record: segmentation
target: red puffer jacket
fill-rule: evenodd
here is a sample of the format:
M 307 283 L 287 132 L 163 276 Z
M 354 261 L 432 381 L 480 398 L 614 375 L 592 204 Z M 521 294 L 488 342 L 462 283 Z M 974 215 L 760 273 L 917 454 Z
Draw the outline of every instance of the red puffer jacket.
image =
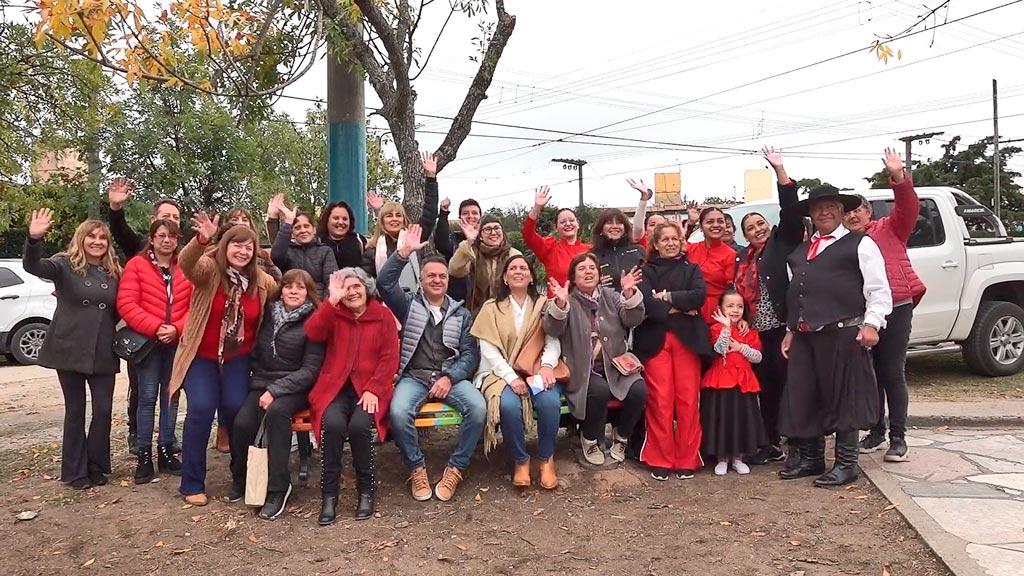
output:
M 898 185 L 889 179 L 894 192 L 895 202 L 891 214 L 869 223 L 867 227 L 867 233 L 877 244 L 885 260 L 886 273 L 892 293 L 892 299 L 894 304 L 911 299 L 915 307 L 927 289 L 914 270 L 907 252 L 907 242 L 915 227 L 920 210 L 919 200 L 909 176 Z
M 117 307 L 120 315 L 129 327 L 145 336 L 153 338 L 161 325 L 167 323 L 168 294 L 160 271 L 151 261 L 146 252 L 130 259 L 124 269 L 120 282 L 117 298 Z M 172 292 L 173 300 L 170 306 L 170 322 L 177 330 L 179 340 L 183 332 L 188 313 L 193 287 L 177 265 L 176 256 L 171 265 L 172 274 Z

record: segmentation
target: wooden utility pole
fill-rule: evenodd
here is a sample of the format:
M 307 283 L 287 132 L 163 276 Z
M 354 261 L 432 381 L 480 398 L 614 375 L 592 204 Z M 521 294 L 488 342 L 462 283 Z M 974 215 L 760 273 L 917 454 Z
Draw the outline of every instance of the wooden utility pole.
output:
M 905 170 L 908 176 L 912 175 L 912 144 L 916 139 L 917 141 L 929 139 L 936 136 L 943 135 L 945 132 L 934 132 L 902 137 L 898 139 L 905 143 Z
M 583 167 L 588 163 L 584 160 L 576 159 L 567 159 L 558 158 L 550 160 L 553 162 L 558 162 L 562 163 L 564 169 L 569 169 L 576 170 L 578 174 L 579 195 L 578 208 L 580 211 L 584 206 L 583 183 Z
M 992 86 L 993 112 L 994 134 L 993 138 L 994 146 L 993 160 L 994 170 L 994 183 L 993 206 L 993 211 L 996 217 L 1000 219 L 1001 205 L 1001 200 L 1000 163 L 1001 165 L 999 135 L 998 114 L 997 79 L 992 79 Z

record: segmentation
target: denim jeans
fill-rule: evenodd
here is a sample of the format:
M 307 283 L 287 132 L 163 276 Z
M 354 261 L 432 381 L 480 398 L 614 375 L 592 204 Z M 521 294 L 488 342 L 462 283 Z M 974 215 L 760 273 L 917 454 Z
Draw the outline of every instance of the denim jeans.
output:
M 390 406 L 391 431 L 395 443 L 401 453 L 406 466 L 411 470 L 424 466 L 425 460 L 418 443 L 418 434 L 414 423 L 416 413 L 427 399 L 429 386 L 411 377 L 402 377 L 396 385 Z M 486 418 L 486 403 L 480 391 L 475 388 L 471 382 L 465 380 L 453 384 L 448 395 L 443 402 L 455 408 L 462 416 L 457 445 L 450 457 L 448 466 L 463 470 L 468 468 L 472 455 L 481 436 Z
M 553 455 L 556 447 L 560 418 L 561 399 L 564 389 L 563 384 L 555 384 L 552 388 L 532 396 L 533 406 L 536 412 L 537 434 L 537 460 L 549 460 Z M 525 463 L 529 458 L 526 445 L 525 426 L 522 415 L 522 398 L 510 386 L 506 386 L 502 392 L 499 400 L 500 424 L 503 440 L 515 463 Z
M 158 397 L 160 406 L 158 446 L 169 446 L 174 443 L 174 437 L 178 408 L 178 401 L 169 402 L 168 389 L 176 346 L 156 346 L 154 350 L 140 363 L 134 367 L 138 382 L 138 395 L 136 421 L 137 431 L 137 449 L 151 449 L 154 427 L 155 413 Z
M 196 357 L 190 365 L 184 379 L 184 390 L 187 397 L 187 409 L 183 432 L 182 459 L 182 474 L 179 492 L 184 495 L 193 495 L 205 492 L 205 479 L 207 467 L 207 451 L 214 415 L 218 412 L 221 424 L 227 426 L 229 438 L 234 436 L 233 426 L 235 417 L 247 396 L 250 379 L 250 363 L 248 354 L 225 361 L 222 366 L 215 360 Z M 246 454 L 235 454 L 232 449 L 231 458 L 232 462 L 237 458 L 245 458 Z

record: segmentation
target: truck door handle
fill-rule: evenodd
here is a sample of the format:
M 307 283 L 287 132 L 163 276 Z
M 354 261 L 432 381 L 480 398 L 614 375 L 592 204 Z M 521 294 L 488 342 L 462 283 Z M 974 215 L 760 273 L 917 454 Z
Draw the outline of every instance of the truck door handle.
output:
M 946 261 L 942 263 L 941 267 L 944 269 L 954 269 L 959 267 L 959 263 L 955 261 Z
M 0 300 L 14 300 L 19 298 L 21 296 L 15 295 L 6 295 L 2 297 L 0 297 Z

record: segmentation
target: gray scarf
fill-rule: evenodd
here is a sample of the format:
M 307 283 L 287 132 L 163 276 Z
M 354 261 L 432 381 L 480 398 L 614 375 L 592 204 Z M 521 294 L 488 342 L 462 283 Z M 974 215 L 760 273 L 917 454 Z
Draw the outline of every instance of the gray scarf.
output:
M 276 345 L 276 337 L 279 332 L 286 323 L 299 321 L 304 318 L 313 307 L 312 303 L 308 300 L 301 306 L 291 311 L 287 311 L 282 301 L 277 299 L 271 306 L 272 332 L 272 339 L 271 343 L 273 355 L 277 358 Z

